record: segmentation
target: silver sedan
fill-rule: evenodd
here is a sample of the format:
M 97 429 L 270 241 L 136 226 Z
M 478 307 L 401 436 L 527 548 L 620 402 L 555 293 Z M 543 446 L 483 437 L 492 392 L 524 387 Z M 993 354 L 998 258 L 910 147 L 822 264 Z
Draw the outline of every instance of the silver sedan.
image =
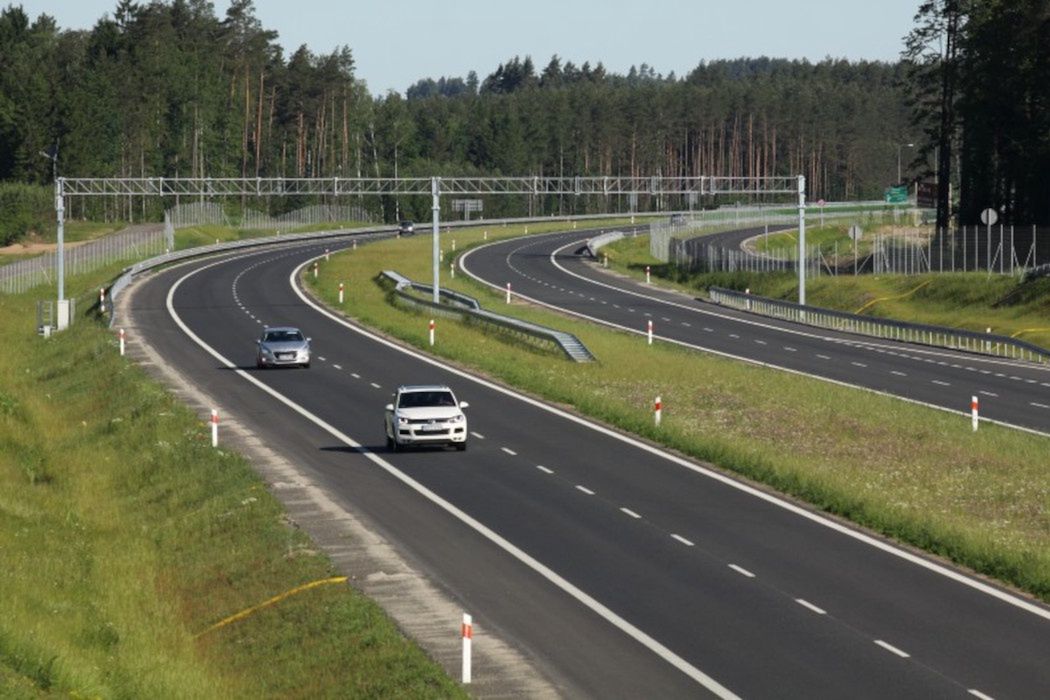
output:
M 307 368 L 310 366 L 310 339 L 304 336 L 299 329 L 292 327 L 266 327 L 257 343 L 258 348 L 256 362 L 258 368 L 282 366 L 295 366 Z

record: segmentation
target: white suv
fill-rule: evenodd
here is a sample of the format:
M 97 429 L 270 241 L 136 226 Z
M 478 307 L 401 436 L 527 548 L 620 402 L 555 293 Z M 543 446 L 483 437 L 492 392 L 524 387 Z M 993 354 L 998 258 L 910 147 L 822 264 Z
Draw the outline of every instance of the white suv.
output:
M 395 452 L 407 445 L 434 444 L 451 444 L 461 451 L 467 448 L 467 420 L 461 409 L 468 407 L 468 403 L 458 401 L 450 388 L 442 385 L 412 385 L 399 387 L 395 395 L 394 402 L 385 406 L 385 430 L 388 447 Z

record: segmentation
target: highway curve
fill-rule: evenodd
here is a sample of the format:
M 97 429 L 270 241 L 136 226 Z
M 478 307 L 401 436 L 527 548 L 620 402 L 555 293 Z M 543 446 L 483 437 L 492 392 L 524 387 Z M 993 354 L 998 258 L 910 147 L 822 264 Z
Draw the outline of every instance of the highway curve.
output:
M 639 333 L 645 332 L 647 321 L 653 321 L 656 338 L 849 385 L 856 386 L 968 415 L 971 396 L 980 396 L 982 418 L 1050 435 L 1050 369 L 1032 364 L 827 331 L 736 311 L 620 278 L 614 278 L 575 253 L 587 234 L 570 232 L 495 243 L 469 252 L 460 262 L 465 271 L 501 290 L 509 281 L 517 295 L 593 321 Z
M 249 426 L 268 447 L 289 457 L 331 497 L 365 519 L 484 627 L 519 649 L 565 696 L 580 697 L 887 697 L 1045 697 L 1050 685 L 1050 610 L 648 446 L 400 349 L 309 304 L 294 282 L 294 271 L 322 251 L 318 243 L 245 253 L 173 268 L 137 282 L 129 303 L 136 327 L 161 357 L 222 401 L 221 410 Z M 383 443 L 382 408 L 398 383 L 446 382 L 471 406 L 467 411 L 474 436 L 467 452 L 435 450 L 390 454 Z M 528 273 L 521 291 L 539 295 L 551 279 L 567 290 L 564 274 L 549 264 L 549 252 L 573 238 L 554 236 L 490 247 L 470 257 L 470 267 L 505 279 L 504 254 L 528 245 L 510 259 Z M 315 359 L 311 370 L 254 370 L 253 342 L 263 324 L 300 325 L 313 340 Z M 553 289 L 550 299 L 599 306 L 600 288 L 578 279 L 588 298 Z M 818 342 L 808 336 L 790 336 L 800 355 Z M 499 672 L 475 665 L 475 680 Z M 645 302 L 658 318 L 675 313 Z M 871 351 L 868 362 L 884 362 L 888 356 Z M 484 635 L 475 635 L 475 649 L 485 645 Z

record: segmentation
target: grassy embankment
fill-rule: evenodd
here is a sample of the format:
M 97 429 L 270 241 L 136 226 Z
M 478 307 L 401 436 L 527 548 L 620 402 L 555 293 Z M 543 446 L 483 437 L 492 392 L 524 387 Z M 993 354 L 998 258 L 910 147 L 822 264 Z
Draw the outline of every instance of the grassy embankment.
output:
M 846 275 L 811 278 L 807 281 L 807 303 L 814 306 L 867 315 L 982 332 L 990 328 L 996 334 L 1016 337 L 1050 349 L 1050 279 L 1042 278 L 1023 284 L 1015 277 L 982 273 L 945 273 L 924 275 Z M 650 265 L 656 283 L 696 294 L 705 293 L 708 287 L 717 286 L 740 290 L 749 288 L 753 294 L 796 302 L 798 293 L 797 278 L 793 273 L 691 273 L 681 272 L 649 256 L 648 237 L 640 236 L 620 241 L 603 249 L 609 256 L 610 266 L 638 279 L 644 279 L 645 266 Z
M 543 397 L 796 496 L 821 508 L 1025 589 L 1050 601 L 1050 481 L 1046 474 L 1048 440 L 991 425 L 972 433 L 967 419 L 855 390 L 710 356 L 660 343 L 647 348 L 644 338 L 601 328 L 520 303 L 505 305 L 502 295 L 462 276 L 449 280 L 447 259 L 442 267 L 444 284 L 478 297 L 486 308 L 575 333 L 601 361 L 579 366 L 550 353 L 524 348 L 499 334 L 449 320 L 438 320 L 435 353 Z M 391 268 L 418 280 L 430 280 L 429 236 L 374 243 L 321 262 L 319 280 L 306 280 L 327 303 L 336 307 L 338 282 L 348 282 L 344 313 L 422 349 L 427 347 L 427 316 L 392 306 L 375 279 L 379 271 Z M 481 229 L 455 231 L 444 238 L 447 252 L 453 237 L 459 250 L 480 243 Z M 664 416 L 660 429 L 653 427 L 650 407 L 655 394 L 663 398 Z M 520 234 L 521 228 L 490 229 L 490 237 Z M 625 241 L 627 247 L 640 245 L 641 238 Z
M 401 634 L 378 607 L 344 584 L 325 585 L 291 597 L 235 623 L 201 635 L 213 623 L 299 585 L 334 575 L 332 566 L 285 517 L 280 506 L 241 456 L 211 447 L 208 427 L 129 361 L 119 357 L 112 334 L 92 319 L 93 308 L 69 329 L 46 340 L 35 335 L 34 300 L 54 294 L 51 287 L 20 295 L 0 295 L 0 322 L 8 359 L 0 367 L 0 674 L 0 697 L 463 697 L 457 685 Z M 67 290 L 83 292 L 77 308 L 90 309 L 95 289 L 120 271 L 117 266 L 67 281 Z

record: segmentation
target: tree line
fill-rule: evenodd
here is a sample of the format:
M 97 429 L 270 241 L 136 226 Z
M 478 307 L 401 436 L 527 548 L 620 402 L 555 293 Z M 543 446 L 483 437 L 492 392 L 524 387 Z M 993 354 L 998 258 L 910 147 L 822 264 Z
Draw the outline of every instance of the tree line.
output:
M 1050 0 L 924 0 L 919 6 L 914 28 L 906 38 L 903 60 L 914 124 L 923 132 L 919 157 L 924 163 L 931 154 L 938 185 L 938 222 L 943 225 L 954 217 L 961 223 L 975 224 L 984 208 L 995 208 L 1006 223 L 1050 223 Z M 957 189 L 958 206 L 954 204 L 953 188 Z
M 121 1 L 89 31 L 63 30 L 46 14 L 32 19 L 15 4 L 0 12 L 0 181 L 45 184 L 52 179 L 55 154 L 59 174 L 70 176 L 404 177 L 436 174 L 741 176 L 806 175 L 810 199 L 877 199 L 896 178 L 901 144 L 923 141 L 919 160 L 904 167 L 905 175 L 937 170 L 932 161 L 968 152 L 966 147 L 929 153 L 940 132 L 930 132 L 937 95 L 912 88 L 929 84 L 940 64 L 922 52 L 895 63 L 827 59 L 816 63 L 763 57 L 704 62 L 683 76 L 661 75 L 645 63 L 623 74 L 609 73 L 601 63 L 577 65 L 554 56 L 540 69 L 530 57 L 512 57 L 489 74 L 421 79 L 404 92 L 373 96 L 357 74 L 349 46 L 319 56 L 303 45 L 286 57 L 274 31 L 261 26 L 251 0 L 234 0 L 220 17 L 209 0 Z M 389 217 L 399 205 L 424 218 L 428 202 L 374 202 Z M 961 170 L 964 196 L 981 186 L 976 169 Z M 952 140 L 976 150 L 981 139 L 955 130 Z M 588 205 L 560 200 L 537 203 L 544 210 Z M 490 215 L 525 202 L 486 202 Z M 971 105 L 960 96 L 953 101 L 959 111 Z M 1039 178 L 1027 170 L 1010 180 Z M 978 121 L 955 122 L 977 130 Z M 300 204 L 282 200 L 275 208 Z M 965 79 L 975 79 L 977 62 Z

